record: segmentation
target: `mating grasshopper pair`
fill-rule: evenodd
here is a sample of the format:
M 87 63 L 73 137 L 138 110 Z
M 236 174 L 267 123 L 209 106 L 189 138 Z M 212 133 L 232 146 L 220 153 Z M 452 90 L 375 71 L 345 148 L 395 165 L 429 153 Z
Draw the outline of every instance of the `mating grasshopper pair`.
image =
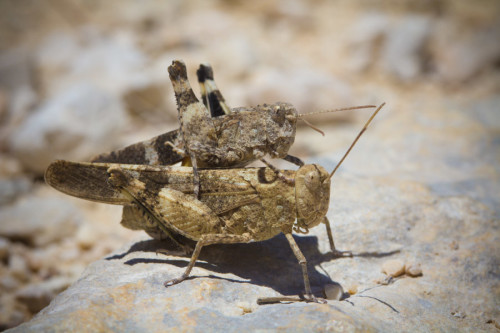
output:
M 288 117 L 290 108 L 270 107 L 268 116 L 276 121 L 285 109 L 282 123 L 275 121 L 278 126 L 293 120 L 293 136 L 289 136 L 290 123 L 285 126 L 285 140 L 268 141 L 258 137 L 253 141 L 246 141 L 234 150 L 230 144 L 228 150 L 236 153 L 236 158 L 219 154 L 214 143 L 221 144 L 219 135 L 232 126 L 243 129 L 239 124 L 250 124 L 245 116 L 246 112 L 258 112 L 254 110 L 239 112 L 240 108 L 225 116 L 216 114 L 228 111 L 220 93 L 204 92 L 204 105 L 198 102 L 188 83 L 184 65 L 180 62 L 174 62 L 169 71 L 176 95 L 180 115 L 181 129 L 174 135 L 160 136 L 145 143 L 140 143 L 111 154 L 101 155 L 94 160 L 102 163 L 78 163 L 58 161 L 50 165 L 45 176 L 48 184 L 65 193 L 85 199 L 125 206 L 122 224 L 133 229 L 142 229 L 153 235 L 165 235 L 186 249 L 190 240 L 197 242 L 189 264 L 181 277 L 165 282 L 166 287 L 180 282 L 188 277 L 203 246 L 218 243 L 236 243 L 267 240 L 283 231 L 302 268 L 306 300 L 317 301 L 311 292 L 306 260 L 292 237 L 292 231 L 306 232 L 311 228 L 321 223 L 326 225 L 332 251 L 336 251 L 326 215 L 329 203 L 331 177 L 343 159 L 331 174 L 319 165 L 302 165 L 298 171 L 278 170 L 273 168 L 219 169 L 195 169 L 198 159 L 206 166 L 214 162 L 217 166 L 234 165 L 244 165 L 250 160 L 262 157 L 265 152 L 274 157 L 285 157 L 289 147 L 293 142 L 297 117 Z M 193 167 L 154 166 L 146 164 L 162 164 L 161 154 L 166 152 L 158 149 L 155 163 L 150 159 L 139 164 L 135 158 L 147 159 L 148 143 L 163 148 L 168 145 L 181 158 L 190 157 Z M 199 133 L 207 135 L 209 144 L 205 146 L 203 140 L 191 140 L 187 134 L 192 133 L 196 126 L 205 126 L 203 120 L 213 124 L 220 118 L 225 120 Z M 186 154 L 175 146 L 175 142 L 162 140 L 178 137 L 180 130 Z M 349 149 L 347 155 L 382 106 L 379 106 Z M 128 158 L 125 152 L 138 152 L 142 146 L 144 154 L 136 154 L 134 158 Z M 277 142 L 286 150 L 277 150 L 269 142 Z M 205 78 L 212 80 L 209 66 L 205 68 Z M 260 145 L 264 148 L 255 154 L 254 150 Z M 216 88 L 215 83 L 203 87 Z M 211 113 L 207 118 L 207 107 Z M 274 139 L 281 135 L 274 133 Z

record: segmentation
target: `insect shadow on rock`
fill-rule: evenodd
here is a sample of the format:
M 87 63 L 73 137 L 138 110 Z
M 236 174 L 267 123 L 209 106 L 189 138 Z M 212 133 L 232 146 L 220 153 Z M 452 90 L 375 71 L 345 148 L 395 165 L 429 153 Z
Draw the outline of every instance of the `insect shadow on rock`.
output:
M 329 226 L 326 216 L 329 204 L 331 178 L 384 104 L 382 104 L 372 115 L 340 161 L 330 174 L 320 165 L 305 165 L 296 170 L 279 170 L 288 181 L 279 178 L 271 168 L 216 169 L 200 169 L 201 192 L 199 200 L 193 193 L 193 169 L 188 167 L 179 167 L 94 163 L 55 162 L 48 167 L 45 177 L 48 184 L 65 193 L 90 200 L 133 207 L 143 215 L 142 225 L 136 225 L 137 229 L 153 229 L 171 236 L 175 240 L 176 235 L 196 241 L 196 246 L 185 272 L 177 278 L 169 280 L 164 285 L 171 286 L 187 279 L 203 247 L 207 245 L 241 243 L 268 240 L 280 233 L 284 234 L 301 268 L 305 292 L 304 296 L 295 299 L 283 298 L 284 301 L 299 300 L 323 302 L 312 294 L 306 260 L 292 235 L 293 231 L 305 233 L 311 228 L 322 223 Z
M 249 283 L 254 285 L 270 287 L 277 292 L 284 295 L 291 294 L 301 289 L 303 284 L 300 269 L 296 264 L 296 259 L 290 255 L 287 238 L 282 233 L 271 239 L 260 242 L 233 244 L 216 244 L 208 247 L 202 251 L 195 267 L 200 267 L 210 272 L 201 276 L 190 276 L 190 278 L 202 278 L 219 279 L 239 283 Z M 146 240 L 133 244 L 128 251 L 108 257 L 107 260 L 122 260 L 125 265 L 134 265 L 143 263 L 156 264 L 167 264 L 185 268 L 186 263 L 185 258 L 190 256 L 184 255 L 177 259 L 177 255 L 165 257 L 145 258 L 137 254 L 129 258 L 128 254 L 135 252 L 146 252 L 155 253 L 164 246 L 161 241 L 153 240 Z M 297 243 L 310 263 L 318 263 L 332 258 L 327 254 L 319 252 L 318 240 L 316 236 L 295 237 Z M 312 285 L 322 285 L 334 283 L 329 276 L 325 274 L 314 265 L 310 266 L 309 275 Z M 233 274 L 234 278 L 221 277 L 220 274 Z M 312 287 L 313 294 L 320 296 L 318 292 Z M 176 248 L 170 245 L 169 249 L 175 252 Z

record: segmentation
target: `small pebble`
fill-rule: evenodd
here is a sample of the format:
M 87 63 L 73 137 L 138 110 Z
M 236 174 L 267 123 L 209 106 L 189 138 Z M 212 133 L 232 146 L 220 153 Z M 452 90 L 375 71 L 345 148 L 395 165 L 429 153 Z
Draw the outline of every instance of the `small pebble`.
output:
M 341 285 L 339 284 L 329 284 L 325 285 L 324 290 L 325 298 L 329 300 L 341 300 L 344 293 L 344 291 Z
M 393 259 L 387 261 L 383 263 L 382 268 L 382 272 L 392 277 L 397 277 L 401 275 L 405 272 L 405 265 L 403 261 L 398 259 Z
M 466 315 L 465 314 L 458 311 L 455 311 L 451 313 L 453 316 L 454 317 L 462 319 L 466 317 Z
M 423 274 L 422 271 L 421 265 L 418 263 L 412 262 L 408 262 L 410 263 L 406 263 L 405 268 L 405 272 L 408 276 L 415 277 L 421 276 Z
M 347 292 L 351 295 L 353 295 L 357 293 L 358 291 L 358 285 L 355 283 L 352 283 L 348 284 L 347 288 Z
M 382 275 L 382 276 L 374 280 L 375 283 L 382 285 L 388 285 L 394 282 L 395 280 L 392 276 Z
M 255 306 L 250 304 L 251 303 L 245 302 L 239 302 L 235 305 L 242 310 L 242 314 L 246 314 L 251 313 L 255 310 Z

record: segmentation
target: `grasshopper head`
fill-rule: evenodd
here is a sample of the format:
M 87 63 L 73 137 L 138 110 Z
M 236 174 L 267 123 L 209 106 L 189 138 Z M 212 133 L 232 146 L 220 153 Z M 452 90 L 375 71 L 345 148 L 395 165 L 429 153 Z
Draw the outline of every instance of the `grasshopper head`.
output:
M 287 154 L 295 139 L 296 125 L 298 114 L 297 110 L 289 103 L 278 102 L 267 106 L 270 118 L 270 120 L 267 124 L 267 139 L 270 144 L 270 152 L 267 152 L 274 158 L 284 158 Z
M 295 178 L 295 190 L 297 213 L 297 218 L 302 220 L 309 229 L 319 224 L 328 211 L 330 194 L 330 181 L 324 181 L 329 177 L 329 173 L 322 167 L 318 165 L 311 164 L 302 166 L 297 172 Z

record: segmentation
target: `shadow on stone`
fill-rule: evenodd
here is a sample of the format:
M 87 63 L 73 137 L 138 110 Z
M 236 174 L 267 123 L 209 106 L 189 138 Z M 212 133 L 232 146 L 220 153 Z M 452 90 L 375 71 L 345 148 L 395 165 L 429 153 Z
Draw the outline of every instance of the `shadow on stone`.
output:
M 241 278 L 242 280 L 210 275 L 206 276 L 193 276 L 192 278 L 206 277 L 222 279 L 233 282 L 248 283 L 269 287 L 284 295 L 300 293 L 304 288 L 301 268 L 284 235 L 280 234 L 272 239 L 261 242 L 234 244 L 219 244 L 203 247 L 195 266 L 220 274 L 231 273 Z M 158 259 L 146 258 L 134 258 L 123 262 L 128 265 L 133 265 L 141 263 L 168 264 L 186 268 L 190 255 L 179 255 L 179 249 L 172 243 L 166 241 L 148 240 L 136 243 L 127 252 L 108 257 L 107 260 L 117 260 L 122 259 L 132 252 L 165 252 L 170 255 L 172 250 L 175 255 L 186 259 L 178 259 L 164 258 L 163 254 L 158 254 Z M 333 259 L 331 253 L 323 254 L 318 251 L 318 240 L 316 236 L 294 236 L 296 241 L 308 262 L 308 269 L 311 286 L 314 290 L 319 290 L 318 286 L 334 283 L 329 276 L 317 270 L 317 264 Z
M 353 253 L 353 256 L 356 257 L 378 258 L 380 258 L 393 255 L 401 252 L 401 249 L 385 252 L 369 252 Z

